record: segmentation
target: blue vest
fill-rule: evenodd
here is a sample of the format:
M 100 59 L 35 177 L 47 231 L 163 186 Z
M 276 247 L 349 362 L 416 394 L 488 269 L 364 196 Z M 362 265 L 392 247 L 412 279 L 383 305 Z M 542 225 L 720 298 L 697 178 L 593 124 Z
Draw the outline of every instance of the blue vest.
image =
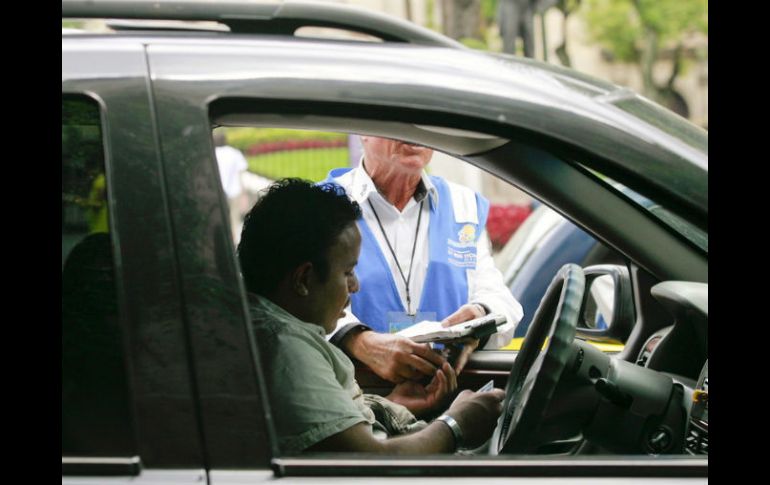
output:
M 385 333 L 398 331 L 420 320 L 441 320 L 451 314 L 468 301 L 467 269 L 476 269 L 477 240 L 485 226 L 490 202 L 478 194 L 474 194 L 478 224 L 464 221 L 458 221 L 453 209 L 452 194 L 447 183 L 439 177 L 431 176 L 431 180 L 438 191 L 439 205 L 430 204 L 429 239 L 429 262 L 415 321 L 399 320 L 397 314 L 404 314 L 406 310 L 403 305 L 397 289 L 393 275 L 372 231 L 362 218 L 357 221 L 362 238 L 361 253 L 355 270 L 360 284 L 360 290 L 351 296 L 352 310 L 356 317 L 376 331 Z M 334 179 L 344 175 L 350 168 L 332 170 L 324 183 L 336 183 Z

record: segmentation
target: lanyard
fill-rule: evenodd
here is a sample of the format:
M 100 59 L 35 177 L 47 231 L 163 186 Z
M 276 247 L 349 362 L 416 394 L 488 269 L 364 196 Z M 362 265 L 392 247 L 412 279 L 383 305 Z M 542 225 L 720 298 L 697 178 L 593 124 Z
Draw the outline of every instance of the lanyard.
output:
M 410 315 L 416 315 L 411 309 L 411 300 L 409 283 L 411 276 L 412 268 L 416 247 L 418 234 L 420 226 L 424 199 L 420 201 L 420 205 L 411 258 L 407 276 L 405 277 L 396 255 L 388 238 L 378 215 L 372 204 L 370 199 L 366 199 L 376 219 L 382 234 L 393 257 L 402 279 L 405 285 L 407 306 L 407 313 Z

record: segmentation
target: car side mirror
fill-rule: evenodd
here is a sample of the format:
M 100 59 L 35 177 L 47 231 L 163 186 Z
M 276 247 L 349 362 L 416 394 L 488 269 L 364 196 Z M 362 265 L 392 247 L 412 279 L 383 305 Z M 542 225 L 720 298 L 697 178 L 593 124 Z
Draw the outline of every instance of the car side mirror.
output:
M 630 276 L 627 267 L 619 265 L 595 265 L 584 268 L 587 290 L 584 295 L 576 333 L 579 338 L 601 341 L 624 343 L 630 334 L 635 322 L 635 316 Z

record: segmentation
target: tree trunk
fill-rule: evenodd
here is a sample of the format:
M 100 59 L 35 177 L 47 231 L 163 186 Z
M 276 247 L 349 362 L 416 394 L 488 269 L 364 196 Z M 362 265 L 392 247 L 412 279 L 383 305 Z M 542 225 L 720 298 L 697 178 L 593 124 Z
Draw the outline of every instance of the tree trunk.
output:
M 573 2 L 569 2 L 566 0 L 558 0 L 554 5 L 563 15 L 563 21 L 561 26 L 562 34 L 562 43 L 554 50 L 562 65 L 567 67 L 571 67 L 571 59 L 567 50 L 568 42 L 568 18 L 572 12 L 580 8 L 581 0 L 577 0 Z M 545 16 L 545 12 L 549 6 L 546 4 L 546 8 L 541 11 L 541 15 Z
M 443 0 L 442 7 L 442 16 L 444 28 L 444 34 L 454 39 L 473 38 L 483 40 L 480 29 L 481 0 Z
M 571 67 L 571 60 L 567 48 L 568 36 L 567 27 L 568 23 L 567 23 L 570 13 L 564 4 L 564 2 L 560 2 L 559 8 L 564 16 L 562 24 L 562 43 L 554 50 L 562 65 L 567 67 Z
M 640 64 L 642 73 L 643 89 L 644 95 L 652 99 L 657 101 L 659 97 L 658 94 L 659 89 L 655 83 L 653 75 L 653 70 L 658 54 L 658 40 L 657 33 L 648 28 L 645 28 L 644 41 L 644 46 L 641 53 Z

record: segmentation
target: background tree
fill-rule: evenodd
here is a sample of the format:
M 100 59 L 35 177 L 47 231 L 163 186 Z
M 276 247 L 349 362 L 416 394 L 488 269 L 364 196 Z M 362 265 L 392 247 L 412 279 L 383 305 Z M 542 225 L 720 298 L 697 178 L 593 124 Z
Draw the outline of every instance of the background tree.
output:
M 562 43 L 556 47 L 555 52 L 561 64 L 568 67 L 571 67 L 571 59 L 567 50 L 568 42 L 568 35 L 567 31 L 568 19 L 571 14 L 579 9 L 582 0 L 558 0 L 555 6 L 563 15 L 562 26 Z
M 534 18 L 535 14 L 541 14 L 546 10 L 556 4 L 559 0 L 498 0 L 498 18 L 501 36 L 503 40 L 503 52 L 515 54 L 517 50 L 517 39 L 521 38 L 524 56 L 533 58 L 535 50 L 535 33 Z
M 469 39 L 483 40 L 481 29 L 481 0 L 443 0 L 442 7 L 442 21 L 444 34 L 454 39 L 460 40 Z
M 708 34 L 708 0 L 583 0 L 581 11 L 592 38 L 603 46 L 614 60 L 638 64 L 641 70 L 644 95 L 664 105 L 686 117 L 689 111 L 683 97 L 674 89 L 674 83 L 684 66 L 686 52 L 684 43 L 688 36 L 698 33 Z M 672 59 L 669 75 L 663 83 L 657 82 L 653 75 L 653 69 L 659 61 L 668 56 Z

